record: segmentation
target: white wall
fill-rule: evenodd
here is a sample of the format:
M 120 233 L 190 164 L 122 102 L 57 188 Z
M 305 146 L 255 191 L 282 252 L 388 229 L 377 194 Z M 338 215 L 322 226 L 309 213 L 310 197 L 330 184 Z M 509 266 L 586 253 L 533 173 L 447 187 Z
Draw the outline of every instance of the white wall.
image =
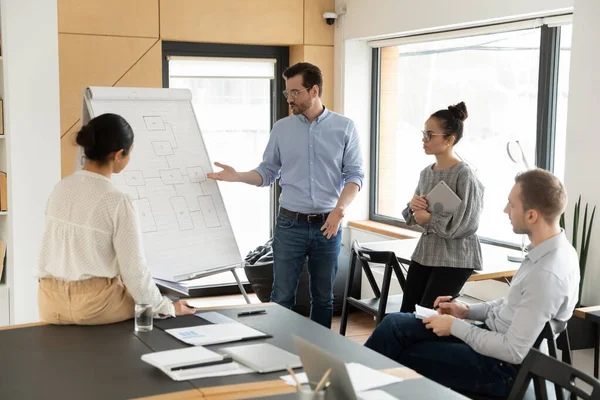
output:
M 370 131 L 370 94 L 371 88 L 370 79 L 363 79 L 371 76 L 371 49 L 364 42 L 356 41 L 348 41 L 344 50 L 346 54 L 351 56 L 345 59 L 344 72 L 344 84 L 348 87 L 344 91 L 343 108 L 345 115 L 350 116 L 354 121 L 359 133 L 364 164 L 365 179 L 360 193 L 346 212 L 345 221 L 364 220 L 369 219 L 370 163 L 369 151 Z M 340 87 L 337 80 L 336 87 Z M 339 109 L 336 102 L 336 111 Z
M 565 183 L 570 196 L 567 221 L 568 226 L 572 223 L 573 205 L 580 193 L 584 201 L 600 207 L 600 180 L 597 176 L 597 162 L 600 145 L 597 116 L 600 109 L 600 55 L 596 49 L 600 40 L 600 0 L 575 0 L 572 43 L 566 148 Z M 596 215 L 587 264 L 586 280 L 582 302 L 587 305 L 600 305 L 600 292 L 597 288 L 600 278 L 600 215 Z
M 2 36 L 2 52 L 4 68 L 4 109 L 7 134 L 9 193 L 9 227 L 12 231 L 9 235 L 8 249 L 9 267 L 8 275 L 11 294 L 11 324 L 38 321 L 36 267 L 44 224 L 45 203 L 53 187 L 60 178 L 60 147 L 57 0 L 10 0 L 1 2 Z
M 487 24 L 534 17 L 558 13 L 571 12 L 574 0 L 452 0 L 421 0 L 417 2 L 403 0 L 336 0 L 336 9 L 344 4 L 347 6 L 347 13 L 344 17 L 344 38 L 348 40 L 374 37 L 395 36 L 402 33 L 418 33 L 430 30 L 436 30 L 469 26 L 477 24 Z

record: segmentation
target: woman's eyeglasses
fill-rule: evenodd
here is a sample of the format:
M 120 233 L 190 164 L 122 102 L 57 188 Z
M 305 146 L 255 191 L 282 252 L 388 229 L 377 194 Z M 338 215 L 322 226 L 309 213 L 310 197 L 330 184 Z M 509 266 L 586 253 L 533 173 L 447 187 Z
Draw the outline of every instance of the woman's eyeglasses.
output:
M 432 138 L 432 136 L 447 136 L 446 134 L 434 133 L 433 133 L 430 131 L 422 130 L 423 138 L 423 140 L 427 142 L 431 140 Z
M 296 99 L 299 95 L 301 92 L 309 90 L 306 88 L 300 90 L 296 89 L 289 90 L 285 90 L 282 92 L 284 97 L 287 99 L 291 97 L 292 99 Z

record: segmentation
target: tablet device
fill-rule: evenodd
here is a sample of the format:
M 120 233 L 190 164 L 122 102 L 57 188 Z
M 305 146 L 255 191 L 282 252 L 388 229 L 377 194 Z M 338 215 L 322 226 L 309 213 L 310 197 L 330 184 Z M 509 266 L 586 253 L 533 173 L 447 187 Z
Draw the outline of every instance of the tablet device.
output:
M 428 204 L 427 210 L 431 213 L 452 213 L 456 211 L 461 203 L 461 199 L 456 194 L 442 179 L 429 193 L 426 197 Z

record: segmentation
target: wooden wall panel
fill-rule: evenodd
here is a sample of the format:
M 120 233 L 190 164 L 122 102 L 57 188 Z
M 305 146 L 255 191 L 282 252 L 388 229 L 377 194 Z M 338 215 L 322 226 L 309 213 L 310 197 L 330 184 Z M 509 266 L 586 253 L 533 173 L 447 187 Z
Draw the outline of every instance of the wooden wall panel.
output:
M 323 74 L 323 87 L 322 100 L 324 105 L 331 110 L 333 110 L 334 104 L 333 98 L 334 94 L 333 84 L 334 86 L 334 50 L 333 46 L 304 46 L 304 61 L 317 65 L 321 70 Z
M 81 114 L 83 90 L 89 86 L 112 86 L 155 44 L 156 40 L 145 38 L 133 38 L 64 34 L 59 34 L 60 103 L 61 107 L 61 132 L 63 133 L 70 129 L 79 118 Z
M 73 173 L 75 169 L 75 159 L 77 151 L 77 146 L 75 142 L 76 135 L 81 127 L 80 121 L 77 122 L 66 134 L 61 137 L 61 174 L 63 178 Z
M 161 39 L 175 41 L 272 45 L 291 45 L 303 43 L 304 0 L 298 0 L 179 0 L 160 0 L 160 23 Z
M 324 12 L 334 12 L 335 8 L 335 0 L 305 0 L 304 5 L 305 14 L 304 23 L 304 45 L 325 45 L 334 46 L 334 33 L 335 25 L 328 25 L 322 17 Z
M 290 46 L 290 65 L 300 62 L 309 62 L 319 67 L 323 74 L 323 87 L 322 100 L 323 104 L 333 111 L 334 102 L 333 100 L 334 92 L 333 88 L 334 78 L 334 50 L 333 46 Z
M 159 38 L 159 0 L 58 0 L 58 25 L 59 33 L 70 33 L 142 37 Z
M 301 62 L 305 61 L 305 55 L 304 50 L 305 46 L 301 45 L 297 45 L 295 46 L 291 46 L 290 49 L 290 56 L 289 65 L 291 66 L 299 62 Z
M 127 87 L 147 87 L 162 88 L 162 52 L 161 41 L 157 41 L 154 45 L 114 86 Z

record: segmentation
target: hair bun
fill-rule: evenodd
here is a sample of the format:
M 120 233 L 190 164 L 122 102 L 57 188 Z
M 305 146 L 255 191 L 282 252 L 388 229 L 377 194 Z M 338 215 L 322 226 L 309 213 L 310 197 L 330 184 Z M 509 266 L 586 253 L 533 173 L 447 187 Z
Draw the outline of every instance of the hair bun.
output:
M 448 110 L 458 119 L 462 121 L 466 120 L 468 117 L 468 112 L 466 106 L 464 102 L 460 102 L 459 104 L 453 105 L 448 106 Z
M 96 142 L 95 134 L 95 130 L 89 124 L 82 127 L 78 133 L 76 139 L 76 143 L 81 146 L 85 149 L 91 149 L 95 146 Z

